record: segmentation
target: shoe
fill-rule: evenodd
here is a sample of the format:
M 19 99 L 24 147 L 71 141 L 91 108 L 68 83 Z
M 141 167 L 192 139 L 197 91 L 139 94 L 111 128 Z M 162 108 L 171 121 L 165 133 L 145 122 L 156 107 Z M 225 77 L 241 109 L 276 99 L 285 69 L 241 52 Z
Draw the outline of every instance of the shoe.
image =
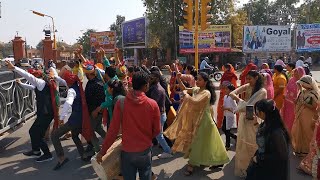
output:
M 60 169 L 63 165 L 67 163 L 69 161 L 68 157 L 67 159 L 66 157 L 62 163 L 58 162 L 56 166 L 55 166 L 53 170 L 55 170 L 55 171 Z
M 214 166 L 212 166 L 208 169 L 214 169 L 223 168 L 224 165 L 218 165 Z
M 36 162 L 44 162 L 53 160 L 53 156 L 50 154 L 45 154 L 43 155 L 36 160 Z
M 26 156 L 37 156 L 37 157 L 41 156 L 41 152 L 39 151 L 35 153 L 36 152 L 32 150 L 30 151 L 22 153 Z
M 161 159 L 172 158 L 173 156 L 173 155 L 169 153 L 163 152 L 163 153 L 158 155 L 158 158 Z
M 88 156 L 86 157 L 81 157 L 81 160 L 85 162 L 89 162 L 91 160 L 92 156 Z

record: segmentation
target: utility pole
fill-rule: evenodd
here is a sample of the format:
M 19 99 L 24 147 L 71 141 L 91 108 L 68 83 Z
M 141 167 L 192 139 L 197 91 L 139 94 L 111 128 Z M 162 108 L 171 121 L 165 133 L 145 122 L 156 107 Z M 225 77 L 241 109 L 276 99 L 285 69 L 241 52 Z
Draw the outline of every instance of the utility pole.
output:
M 310 22 L 310 18 L 311 4 L 311 0 L 306 0 L 307 6 L 307 24 L 311 23 Z
M 1 12 L 2 6 L 0 1 L 0 19 L 2 17 Z

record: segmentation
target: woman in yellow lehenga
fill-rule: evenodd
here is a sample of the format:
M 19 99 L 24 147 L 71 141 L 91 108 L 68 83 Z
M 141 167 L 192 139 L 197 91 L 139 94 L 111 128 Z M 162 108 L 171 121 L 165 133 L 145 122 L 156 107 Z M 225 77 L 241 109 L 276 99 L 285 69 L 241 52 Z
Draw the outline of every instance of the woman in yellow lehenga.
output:
M 187 169 L 185 173 L 186 177 L 192 175 L 193 171 L 193 167 L 202 165 L 214 168 L 222 167 L 224 164 L 230 162 L 225 147 L 218 130 L 212 118 L 210 110 L 210 105 L 214 104 L 216 97 L 213 84 L 210 82 L 208 74 L 201 72 L 198 76 L 196 83 L 197 87 L 188 90 L 179 79 L 178 81 L 183 91 L 184 95 L 183 102 L 179 111 L 176 119 L 170 127 L 166 130 L 165 134 L 170 140 L 176 140 L 172 148 L 173 152 L 181 152 L 185 154 L 184 158 L 189 158 Z M 178 79 L 182 74 L 178 74 Z M 193 93 L 193 96 L 188 95 Z
M 237 111 L 240 115 L 238 125 L 237 143 L 236 147 L 235 164 L 235 175 L 241 177 L 246 177 L 246 171 L 251 159 L 254 155 L 257 149 L 256 138 L 256 133 L 259 125 L 258 120 L 255 116 L 253 120 L 248 120 L 246 116 L 246 108 L 248 104 L 252 106 L 258 101 L 267 98 L 267 93 L 264 88 L 264 83 L 261 75 L 256 71 L 249 71 L 246 78 L 248 83 L 238 88 L 229 94 L 231 97 L 238 102 Z M 240 99 L 237 95 L 245 93 L 244 99 Z
M 291 133 L 292 135 L 292 145 L 295 155 L 300 156 L 306 156 L 309 152 L 309 145 L 311 141 L 313 134 L 318 113 L 316 110 L 319 103 L 319 99 L 320 97 L 319 93 L 319 89 L 315 80 L 311 76 L 305 75 L 297 82 L 300 92 L 296 101 L 295 110 L 295 119 L 293 124 Z

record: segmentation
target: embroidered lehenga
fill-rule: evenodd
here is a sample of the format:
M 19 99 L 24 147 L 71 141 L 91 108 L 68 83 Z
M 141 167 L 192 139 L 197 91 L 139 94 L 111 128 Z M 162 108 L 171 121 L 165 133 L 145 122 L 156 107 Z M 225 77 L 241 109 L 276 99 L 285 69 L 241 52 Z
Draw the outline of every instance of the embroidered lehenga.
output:
M 185 154 L 184 157 L 189 159 L 189 164 L 193 166 L 198 166 L 202 165 L 207 166 L 221 165 L 229 162 L 226 150 L 217 128 L 212 118 L 210 110 L 210 92 L 207 90 L 201 90 L 198 88 L 193 88 L 193 96 L 186 95 L 183 100 L 183 102 L 179 111 L 177 117 L 171 126 L 164 133 L 170 140 L 176 140 L 172 148 L 172 152 L 181 152 Z

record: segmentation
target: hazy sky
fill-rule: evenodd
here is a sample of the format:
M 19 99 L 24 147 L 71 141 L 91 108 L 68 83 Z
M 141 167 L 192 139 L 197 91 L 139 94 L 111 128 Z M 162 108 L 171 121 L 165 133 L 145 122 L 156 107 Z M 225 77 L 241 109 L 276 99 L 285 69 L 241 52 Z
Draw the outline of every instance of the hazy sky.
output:
M 56 35 L 57 39 L 63 40 L 68 43 L 74 43 L 81 34 L 81 30 L 85 30 L 89 28 L 95 29 L 99 31 L 109 30 L 110 25 L 116 20 L 116 15 L 121 15 L 125 16 L 127 20 L 138 18 L 143 16 L 145 9 L 141 0 L 89 0 L 91 1 L 85 0 L 0 0 L 2 6 L 1 11 L 2 18 L 0 18 L 0 41 L 4 42 L 8 42 L 13 39 L 18 30 L 20 36 L 27 39 L 27 43 L 35 47 L 39 41 L 44 38 L 43 29 L 47 26 L 52 25 L 50 18 L 34 15 L 30 10 L 38 11 L 54 17 L 56 29 L 59 31 Z
M 79 0 L 0 0 L 2 6 L 1 11 L 2 18 L 0 18 L 0 42 L 8 42 L 13 39 L 17 30 L 20 36 L 27 39 L 27 43 L 35 47 L 39 41 L 44 38 L 43 29 L 47 26 L 52 25 L 50 17 L 41 17 L 33 14 L 30 10 L 33 10 L 47 14 L 54 17 L 56 29 L 59 31 L 56 35 L 57 40 L 62 40 L 68 43 L 75 43 L 77 38 L 82 34 L 81 31 L 91 28 L 101 31 L 109 30 L 110 25 L 116 20 L 116 15 L 124 15 L 127 20 L 138 18 L 143 16 L 145 9 L 141 0 Z M 242 5 L 250 0 L 240 0 Z

